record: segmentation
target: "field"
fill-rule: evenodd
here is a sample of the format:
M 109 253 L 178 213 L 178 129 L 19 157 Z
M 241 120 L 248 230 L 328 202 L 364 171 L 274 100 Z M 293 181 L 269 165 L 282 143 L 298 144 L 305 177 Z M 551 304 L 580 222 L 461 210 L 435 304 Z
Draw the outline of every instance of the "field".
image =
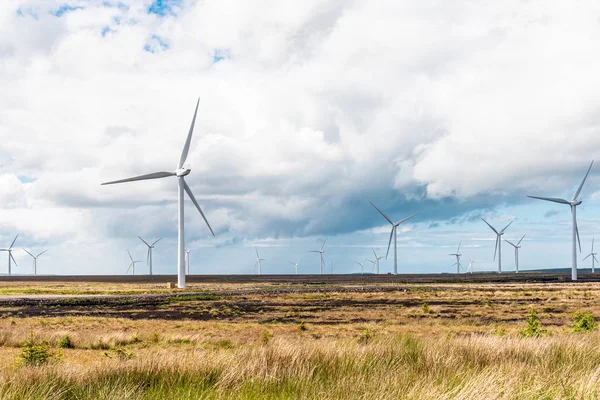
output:
M 13 277 L 0 279 L 0 377 L 0 399 L 164 399 L 244 399 L 329 399 L 462 399 L 487 398 L 507 399 L 600 398 L 600 336 L 590 324 L 590 332 L 574 332 L 574 314 L 580 312 L 600 316 L 600 284 L 587 274 L 582 282 L 567 283 L 561 274 L 474 275 L 456 280 L 451 276 L 388 276 L 192 277 L 187 290 L 169 290 L 165 284 L 172 277 L 128 278 L 122 283 L 110 277 Z M 526 324 L 532 308 L 537 312 L 537 322 Z

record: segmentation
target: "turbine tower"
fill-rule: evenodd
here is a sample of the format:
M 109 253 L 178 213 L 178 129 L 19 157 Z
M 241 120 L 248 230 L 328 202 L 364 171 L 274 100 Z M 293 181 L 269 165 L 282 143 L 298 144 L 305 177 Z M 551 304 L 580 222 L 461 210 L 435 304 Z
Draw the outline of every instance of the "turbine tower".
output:
M 379 263 L 380 259 L 385 258 L 382 256 L 378 256 L 375 250 L 376 249 L 372 249 L 373 253 L 375 257 L 375 264 L 376 274 L 379 274 L 380 272 L 380 265 Z
M 515 220 L 512 221 L 499 232 L 483 218 L 481 218 L 496 234 L 496 244 L 495 246 L 494 261 L 496 257 L 496 253 L 498 253 L 498 273 L 502 273 L 501 262 L 501 237 L 504 233 L 504 232 L 514 221 Z
M 577 280 L 577 241 L 579 244 L 579 249 L 581 253 L 581 248 L 579 235 L 576 218 L 576 207 L 582 203 L 578 198 L 589 173 L 593 165 L 594 161 L 592 161 L 582 181 L 570 202 L 564 199 L 533 196 L 527 196 L 527 197 L 569 205 L 571 209 L 572 217 L 572 279 L 573 281 Z
M 376 206 L 371 202 L 369 203 L 389 222 L 392 226 L 388 247 L 385 259 L 387 260 L 387 256 L 388 256 L 391 243 L 393 236 L 394 242 L 394 274 L 397 275 L 397 227 L 401 224 L 407 221 L 418 214 L 414 214 L 399 221 L 395 223 L 382 211 Z
M 457 267 L 457 274 L 461 273 L 460 272 L 460 269 L 462 266 L 460 262 L 460 257 L 463 255 L 459 253 L 460 251 L 461 243 L 463 242 L 459 242 L 459 245 L 456 253 L 450 254 L 448 255 L 455 256 L 456 258 L 456 263 L 454 264 L 452 264 L 452 266 L 456 265 Z
M 595 262 L 598 262 L 598 258 L 597 260 L 596 255 L 598 253 L 594 253 L 594 239 L 593 237 L 591 251 L 582 261 L 584 261 L 591 256 L 592 258 L 592 273 L 595 273 Z
M 175 171 L 169 172 L 158 172 L 120 180 L 103 183 L 103 185 L 142 180 L 155 179 L 176 176 L 178 181 L 178 288 L 186 288 L 185 261 L 184 251 L 185 247 L 184 228 L 184 190 L 196 207 L 213 235 L 214 233 L 193 194 L 184 177 L 190 174 L 191 168 L 184 168 L 184 164 L 187 158 L 190 146 L 199 104 L 199 98 L 196 107 L 192 121 L 185 144 Z
M 34 275 L 37 275 L 37 258 L 46 252 L 48 250 L 45 250 L 35 256 L 31 253 L 25 249 L 23 247 L 23 250 L 33 258 L 33 265 Z
M 155 245 L 157 243 L 162 239 L 162 237 L 157 240 L 151 244 L 150 244 L 144 240 L 144 239 L 139 236 L 137 237 L 148 247 L 147 258 L 147 264 L 149 267 L 149 275 L 153 275 L 153 273 L 152 252 Z
M 520 248 L 521 248 L 520 244 L 523 239 L 525 236 L 524 234 L 519 241 L 515 244 L 507 240 L 504 240 L 515 248 L 515 257 L 516 273 L 520 272 L 519 271 L 519 258 L 518 253 Z
M 140 260 L 133 260 L 133 258 L 129 250 L 127 250 L 129 257 L 131 261 L 127 270 L 126 274 L 128 274 L 130 269 L 132 269 L 132 274 L 135 275 L 135 264 L 139 262 L 143 262 Z
M 188 275 L 190 275 L 190 254 L 191 250 L 189 250 L 185 249 L 186 255 L 187 274 Z
M 0 249 L 0 251 L 4 251 L 8 252 L 8 275 L 10 276 L 12 272 L 12 268 L 11 259 L 17 266 L 17 263 L 12 254 L 13 249 L 13 245 L 14 245 L 19 235 L 17 235 L 11 244 L 9 248 L 5 249 Z
M 261 276 L 261 261 L 263 261 L 266 259 L 260 258 L 257 248 L 255 246 L 256 256 L 256 262 L 254 266 L 255 268 L 258 267 L 257 271 L 259 276 L 260 274 Z
M 299 262 L 293 263 L 295 262 L 290 261 L 290 265 L 291 264 L 295 266 L 295 274 L 298 274 L 298 270 Z
M 324 273 L 323 272 L 323 268 L 324 260 L 323 256 L 324 252 L 324 247 L 327 240 L 327 237 L 324 241 L 322 246 L 320 250 L 309 251 L 309 252 L 313 252 L 320 253 L 320 274 Z

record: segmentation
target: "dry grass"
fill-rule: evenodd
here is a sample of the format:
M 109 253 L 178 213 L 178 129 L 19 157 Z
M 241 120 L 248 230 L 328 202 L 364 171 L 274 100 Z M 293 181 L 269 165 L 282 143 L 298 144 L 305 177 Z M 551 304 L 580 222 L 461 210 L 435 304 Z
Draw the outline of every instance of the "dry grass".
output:
M 113 316 L 87 315 L 91 307 L 82 304 L 51 306 L 45 315 L 30 316 L 31 307 L 10 306 L 0 310 L 0 360 L 0 399 L 38 398 L 63 399 L 180 399 L 281 399 L 294 398 L 317 399 L 553 399 L 595 399 L 600 397 L 600 333 L 574 334 L 568 328 L 574 312 L 581 311 L 600 316 L 600 283 L 580 284 L 515 284 L 409 285 L 406 291 L 353 293 L 315 293 L 267 295 L 247 294 L 212 300 L 168 301 L 157 306 L 157 318 L 134 318 L 148 306 L 117 304 L 103 306 L 101 310 Z M 25 367 L 19 364 L 19 348 L 31 332 L 37 340 L 48 342 L 57 353 L 60 338 L 69 334 L 76 349 L 60 349 L 61 357 L 43 367 Z M 547 335 L 537 338 L 522 339 L 518 334 L 532 306 L 536 309 Z M 73 316 L 50 316 L 57 310 Z M 218 289 L 233 290 L 245 287 L 238 285 Z M 122 353 L 131 354 L 134 358 L 120 357 Z M 219 310 L 213 317 L 208 310 Z

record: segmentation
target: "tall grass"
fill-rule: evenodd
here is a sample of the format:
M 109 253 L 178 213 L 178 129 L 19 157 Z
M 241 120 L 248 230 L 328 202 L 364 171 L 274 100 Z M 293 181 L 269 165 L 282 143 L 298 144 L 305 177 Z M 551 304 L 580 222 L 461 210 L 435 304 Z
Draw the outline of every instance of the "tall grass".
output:
M 523 399 L 553 398 L 595 399 L 600 396 L 600 335 L 593 333 L 585 335 L 565 335 L 537 338 L 502 337 L 478 335 L 452 338 L 420 339 L 408 335 L 373 337 L 368 341 L 300 338 L 294 339 L 273 339 L 268 342 L 223 348 L 163 349 L 150 350 L 127 361 L 114 358 L 100 358 L 82 365 L 75 365 L 65 360 L 42 367 L 18 367 L 0 372 L 0 398 L 5 399 L 180 399 L 423 399 Z

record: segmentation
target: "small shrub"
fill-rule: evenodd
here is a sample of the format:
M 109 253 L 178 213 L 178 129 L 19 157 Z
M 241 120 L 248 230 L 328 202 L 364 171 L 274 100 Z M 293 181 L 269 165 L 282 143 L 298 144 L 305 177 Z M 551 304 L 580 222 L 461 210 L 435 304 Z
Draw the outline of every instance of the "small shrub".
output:
M 574 322 L 569 325 L 572 329 L 573 332 L 580 333 L 591 332 L 596 328 L 597 324 L 592 314 L 588 312 L 589 313 L 582 313 L 578 312 L 574 314 Z
M 431 314 L 432 311 L 429 306 L 427 302 L 425 300 L 422 305 L 422 310 L 424 314 Z
M 54 354 L 52 353 L 48 344 L 43 342 L 37 342 L 32 333 L 30 336 L 24 343 L 19 357 L 24 365 L 29 366 L 38 366 L 46 364 L 54 358 Z
M 59 348 L 71 349 L 75 347 L 74 346 L 69 335 L 65 335 L 59 340 L 58 345 Z
M 520 331 L 520 335 L 524 337 L 540 337 L 545 331 L 541 327 L 541 323 L 538 318 L 535 309 L 531 309 L 528 317 L 526 321 L 527 327 Z
M 372 334 L 369 328 L 365 329 L 359 337 L 358 342 L 361 344 L 368 344 L 368 343 L 372 337 Z
M 126 361 L 131 359 L 134 358 L 134 353 L 130 351 L 128 351 L 124 348 L 122 347 L 118 347 L 114 349 L 106 352 L 105 351 L 104 355 L 109 358 L 115 358 L 122 361 Z
M 307 328 L 304 322 L 301 322 L 298 326 L 298 330 L 302 332 L 306 331 L 307 329 Z
M 266 345 L 269 343 L 273 336 L 273 333 L 269 330 L 266 329 L 261 332 L 260 341 L 261 344 Z
M 160 335 L 158 333 L 154 332 L 152 336 L 152 342 L 154 343 L 158 343 L 160 340 Z
M 16 325 L 16 321 L 14 319 L 10 321 L 11 326 L 12 325 Z

